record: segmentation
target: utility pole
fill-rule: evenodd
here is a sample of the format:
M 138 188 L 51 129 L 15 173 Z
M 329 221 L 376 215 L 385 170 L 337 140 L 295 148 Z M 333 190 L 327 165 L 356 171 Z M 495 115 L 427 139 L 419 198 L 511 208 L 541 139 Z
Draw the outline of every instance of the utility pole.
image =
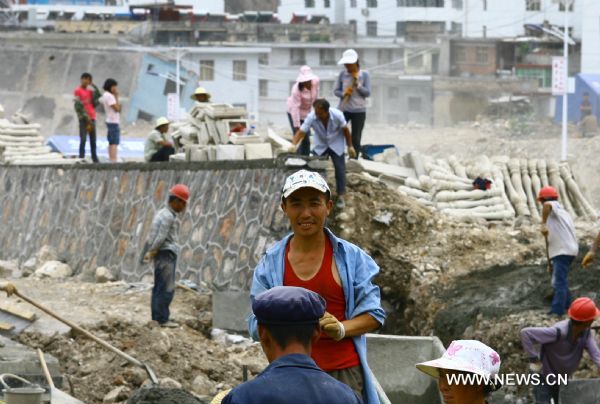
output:
M 561 148 L 561 161 L 567 161 L 568 147 L 568 79 L 569 75 L 568 72 L 569 68 L 568 57 L 568 42 L 569 38 L 568 34 L 569 22 L 569 9 L 573 0 L 561 0 L 564 6 L 564 22 L 563 43 L 564 73 L 564 88 L 562 104 L 562 125 Z

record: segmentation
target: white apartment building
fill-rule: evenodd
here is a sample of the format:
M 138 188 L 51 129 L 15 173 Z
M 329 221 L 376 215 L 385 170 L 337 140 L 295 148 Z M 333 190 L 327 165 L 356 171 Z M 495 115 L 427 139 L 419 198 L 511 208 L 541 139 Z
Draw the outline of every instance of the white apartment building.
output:
M 417 32 L 428 29 L 445 33 L 461 33 L 466 37 L 513 37 L 525 34 L 525 24 L 542 24 L 545 20 L 556 26 L 564 26 L 564 7 L 555 0 L 281 0 L 278 10 L 279 19 L 283 22 L 289 22 L 294 15 L 325 15 L 334 23 L 346 23 L 355 25 L 357 35 L 361 37 L 403 37 L 411 32 Z M 569 13 L 570 25 L 575 38 L 581 38 L 583 9 L 598 1 L 593 0 L 575 0 Z
M 600 34 L 600 1 L 593 1 L 586 5 L 585 13 L 583 13 L 582 32 L 582 37 L 581 73 L 600 73 L 600 48 L 599 44 Z

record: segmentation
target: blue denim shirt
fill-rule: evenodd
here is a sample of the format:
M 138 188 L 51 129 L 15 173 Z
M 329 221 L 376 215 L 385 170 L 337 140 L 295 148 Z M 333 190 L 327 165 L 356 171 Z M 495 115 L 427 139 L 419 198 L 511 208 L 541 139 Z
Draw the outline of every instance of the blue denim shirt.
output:
M 236 387 L 222 400 L 222 404 L 350 404 L 361 404 L 362 400 L 346 385 L 338 381 L 320 369 L 310 357 L 302 354 L 289 354 L 275 360 L 260 374 L 252 380 Z
M 334 255 L 346 301 L 346 309 L 345 318 L 351 319 L 365 313 L 369 314 L 383 326 L 386 314 L 381 306 L 380 289 L 373 282 L 373 278 L 378 274 L 379 268 L 372 258 L 357 246 L 344 240 L 337 238 L 329 229 L 325 229 L 326 234 L 331 240 Z M 290 234 L 270 248 L 262 258 L 255 270 L 251 290 L 251 299 L 262 292 L 274 287 L 283 285 L 285 265 L 285 252 L 286 246 L 293 234 Z M 352 338 L 363 369 L 365 400 L 366 404 L 375 404 L 380 403 L 367 361 L 367 347 L 365 334 Z M 248 319 L 248 330 L 254 340 L 258 340 L 257 323 L 256 317 L 252 313 Z

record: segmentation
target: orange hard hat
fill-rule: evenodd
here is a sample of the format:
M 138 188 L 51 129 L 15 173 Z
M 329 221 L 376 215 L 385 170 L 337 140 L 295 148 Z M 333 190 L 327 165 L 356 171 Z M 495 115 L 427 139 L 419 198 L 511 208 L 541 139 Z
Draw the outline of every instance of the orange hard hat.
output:
M 596 306 L 593 300 L 584 296 L 573 301 L 568 311 L 568 314 L 570 318 L 576 321 L 583 322 L 593 321 L 598 317 L 600 317 L 600 310 Z
M 541 201 L 545 199 L 558 199 L 559 197 L 557 190 L 553 187 L 551 186 L 547 186 L 540 189 L 537 199 L 539 201 Z
M 181 200 L 187 203 L 189 199 L 190 192 L 188 187 L 186 185 L 180 184 L 176 184 L 170 189 L 169 194 L 176 197 Z

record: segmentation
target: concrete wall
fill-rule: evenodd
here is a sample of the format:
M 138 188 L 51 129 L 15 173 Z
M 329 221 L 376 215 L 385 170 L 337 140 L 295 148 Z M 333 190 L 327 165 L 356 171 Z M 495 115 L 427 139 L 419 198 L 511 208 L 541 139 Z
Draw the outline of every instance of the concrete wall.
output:
M 122 51 L 114 49 L 109 51 L 44 47 L 46 48 L 7 46 L 2 46 L 0 50 L 0 102 L 4 107 L 8 116 L 20 109 L 34 121 L 42 125 L 41 135 L 61 134 L 78 135 L 78 125 L 73 106 L 73 91 L 78 86 L 80 75 L 84 72 L 90 72 L 94 77 L 94 81 L 100 88 L 107 77 L 115 78 L 118 82 L 125 114 L 129 107 L 129 97 L 132 92 L 142 54 Z M 104 114 L 99 114 L 98 121 L 104 121 Z
M 138 257 L 149 231 L 154 214 L 165 205 L 169 187 L 178 182 L 189 184 L 191 191 L 191 201 L 181 221 L 180 242 L 183 248 L 178 263 L 178 277 L 195 281 L 204 281 L 221 290 L 241 290 L 248 289 L 254 267 L 267 247 L 287 232 L 287 223 L 279 207 L 280 190 L 287 172 L 272 161 L 262 161 L 235 163 L 231 162 L 184 164 L 133 164 L 114 169 L 109 166 L 90 167 L 41 168 L 1 167 L 0 173 L 0 259 L 18 259 L 23 262 L 46 244 L 53 245 L 77 272 L 89 273 L 99 266 L 107 266 L 127 281 L 137 281 L 152 270 L 149 266 L 138 264 Z

